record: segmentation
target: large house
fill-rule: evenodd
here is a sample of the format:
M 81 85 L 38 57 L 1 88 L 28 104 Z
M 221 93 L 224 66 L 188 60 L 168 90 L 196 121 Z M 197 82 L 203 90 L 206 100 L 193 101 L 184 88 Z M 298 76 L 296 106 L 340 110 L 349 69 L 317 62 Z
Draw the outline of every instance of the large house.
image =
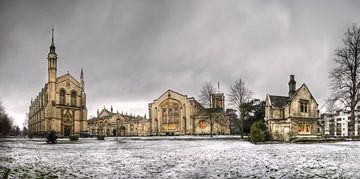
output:
M 43 135 L 50 131 L 55 131 L 61 135 L 66 136 L 73 134 L 79 134 L 82 132 L 87 130 L 87 119 L 86 96 L 84 89 L 84 77 L 83 72 L 81 69 L 80 81 L 76 80 L 73 76 L 68 73 L 58 77 L 57 74 L 57 55 L 55 51 L 54 40 L 53 35 L 48 56 L 48 81 L 39 93 L 35 100 L 31 100 L 31 104 L 29 108 L 28 125 L 30 135 Z M 52 36 L 53 34 L 53 28 L 52 30 Z
M 290 75 L 289 88 L 289 92 L 287 96 L 269 95 L 268 93 L 266 96 L 265 115 L 265 119 L 269 132 L 274 140 L 289 140 L 289 137 L 317 137 L 320 133 L 320 129 L 318 123 L 319 114 L 318 111 L 318 104 L 308 88 L 305 84 L 301 84 L 300 88 L 296 89 L 296 83 L 294 75 Z

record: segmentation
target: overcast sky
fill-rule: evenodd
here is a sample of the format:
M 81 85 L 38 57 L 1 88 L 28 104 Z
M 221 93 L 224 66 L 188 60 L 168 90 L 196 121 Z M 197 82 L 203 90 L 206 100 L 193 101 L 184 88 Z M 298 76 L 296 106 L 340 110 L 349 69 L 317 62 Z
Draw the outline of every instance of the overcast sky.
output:
M 114 106 L 114 110 L 143 115 L 147 112 L 147 104 L 169 89 L 198 98 L 200 86 L 207 81 L 220 82 L 220 90 L 227 94 L 230 85 L 237 79 L 241 77 L 253 92 L 256 98 L 264 99 L 266 94 L 287 95 L 289 74 L 296 74 L 297 88 L 305 82 L 321 107 L 329 94 L 328 86 L 329 82 L 328 73 L 333 66 L 332 59 L 336 48 L 341 47 L 345 29 L 355 23 L 360 24 L 360 1 L 354 1 L 241 1 L 211 1 L 187 0 L 169 1 L 165 0 L 109 1 L 63 1 L 1 0 L 0 5 L 0 99 L 9 114 L 15 118 L 17 124 L 22 124 L 29 107 L 31 98 L 35 98 L 47 81 L 47 59 L 51 37 L 51 25 L 55 25 L 55 44 L 58 57 L 58 77 L 68 71 L 79 80 L 80 68 L 84 69 L 87 98 L 88 116 L 95 115 L 98 108 Z

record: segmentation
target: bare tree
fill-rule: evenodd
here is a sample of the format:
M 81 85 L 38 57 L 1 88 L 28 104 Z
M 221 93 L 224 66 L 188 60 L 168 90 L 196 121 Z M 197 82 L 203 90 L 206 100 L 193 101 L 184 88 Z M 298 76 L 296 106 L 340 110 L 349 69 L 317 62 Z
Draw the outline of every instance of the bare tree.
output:
M 210 108 L 211 106 L 211 95 L 215 93 L 215 91 L 216 91 L 214 86 L 211 82 L 207 82 L 201 87 L 199 99 L 201 104 L 206 108 Z
M 229 102 L 231 106 L 232 106 L 238 111 L 240 120 L 240 126 L 241 138 L 243 138 L 244 134 L 244 119 L 248 112 L 249 107 L 248 107 L 251 101 L 252 97 L 252 91 L 248 88 L 245 85 L 244 81 L 240 78 L 237 80 L 236 80 L 234 84 L 230 87 Z
M 24 137 L 28 135 L 28 117 L 26 117 L 23 123 L 22 135 L 24 136 Z
M 343 107 L 350 109 L 351 113 L 351 117 L 349 125 L 349 129 L 348 133 L 350 137 L 354 135 L 355 109 L 360 100 L 359 96 L 360 82 L 360 78 L 359 74 L 360 70 L 360 29 L 354 23 L 345 33 L 345 37 L 343 40 L 344 46 L 335 50 L 335 58 L 333 59 L 336 65 L 336 67 L 331 71 L 329 76 L 331 80 L 330 84 L 332 92 L 330 99 L 333 103 L 335 102 L 339 102 L 345 106 Z
M 10 118 L 6 112 L 4 107 L 2 105 L 0 101 L 0 137 L 9 135 L 12 129 L 13 123 L 12 119 Z
M 210 123 L 210 135 L 212 138 L 213 134 L 213 114 L 214 110 L 211 107 L 211 98 L 212 94 L 214 94 L 216 90 L 215 89 L 214 85 L 210 82 L 206 82 L 201 88 L 199 98 L 200 102 L 206 109 L 207 116 L 209 117 Z

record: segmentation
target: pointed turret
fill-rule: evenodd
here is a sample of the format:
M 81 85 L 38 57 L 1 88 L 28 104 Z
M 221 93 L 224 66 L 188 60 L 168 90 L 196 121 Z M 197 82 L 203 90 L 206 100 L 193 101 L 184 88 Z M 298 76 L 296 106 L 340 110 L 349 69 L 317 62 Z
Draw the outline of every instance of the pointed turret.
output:
M 52 26 L 52 39 L 50 49 L 50 53 L 55 53 L 55 48 L 56 50 L 54 43 L 54 29 Z
M 82 92 L 84 92 L 84 78 L 83 69 L 81 69 L 80 79 L 81 87 Z
M 83 80 L 84 78 L 83 71 L 82 67 L 81 70 L 80 79 Z

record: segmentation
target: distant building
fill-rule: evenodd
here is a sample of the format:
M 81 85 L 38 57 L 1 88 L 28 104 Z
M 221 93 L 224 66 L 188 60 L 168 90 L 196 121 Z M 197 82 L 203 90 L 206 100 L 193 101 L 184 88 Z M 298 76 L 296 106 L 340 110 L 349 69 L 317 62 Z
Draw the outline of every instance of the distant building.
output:
M 168 90 L 152 103 L 149 103 L 149 120 L 146 117 L 129 115 L 116 112 L 114 114 L 112 106 L 109 111 L 104 107 L 101 112 L 97 111 L 97 117 L 88 120 L 88 129 L 92 135 L 100 134 L 104 134 L 107 136 L 139 136 L 162 135 L 195 135 L 210 134 L 210 120 L 204 107 L 192 97 L 191 98 L 171 90 Z M 224 93 L 218 93 L 213 95 L 212 96 L 212 107 L 213 113 L 212 117 L 213 121 L 213 134 L 230 134 L 229 124 L 229 120 L 224 111 Z
M 103 134 L 106 136 L 145 136 L 149 135 L 149 121 L 146 116 L 142 117 L 142 116 L 129 115 L 117 112 L 115 114 L 113 111 L 113 107 L 110 108 L 110 111 L 104 107 L 101 112 L 97 111 L 97 117 L 92 118 L 88 120 L 88 129 L 91 135 Z
M 211 108 L 207 109 L 200 104 L 194 97 L 190 97 L 171 90 L 169 90 L 149 104 L 149 112 L 151 135 L 163 135 L 167 134 L 182 135 L 193 135 L 210 134 L 211 128 L 211 121 L 206 111 L 209 110 L 213 110 L 212 121 L 213 119 L 213 134 L 230 134 L 229 124 L 229 120 L 224 111 L 225 108 L 224 103 L 224 94 L 222 93 L 213 94 L 212 97 Z
M 294 75 L 290 75 L 289 88 L 289 92 L 288 96 L 266 95 L 265 116 L 265 120 L 267 124 L 270 133 L 274 140 L 289 140 L 289 136 L 304 137 L 315 137 L 320 134 L 320 129 L 318 123 L 319 116 L 318 111 L 318 104 L 305 84 L 301 84 L 300 88 L 296 89 L 296 83 Z
M 87 119 L 86 96 L 84 89 L 84 77 L 83 72 L 81 69 L 80 82 L 68 73 L 58 77 L 57 74 L 57 55 L 55 51 L 54 40 L 53 35 L 48 58 L 48 81 L 34 100 L 31 100 L 31 104 L 29 108 L 29 119 L 28 123 L 29 133 L 32 135 L 43 135 L 50 131 L 55 131 L 61 135 L 66 136 L 73 134 L 79 134 L 82 132 L 87 130 Z
M 340 110 L 332 113 L 326 113 L 321 115 L 320 120 L 322 121 L 323 125 L 324 134 L 325 136 L 338 137 L 347 137 L 351 131 L 349 131 L 349 125 L 351 125 L 351 120 L 350 122 L 351 116 L 351 112 L 346 110 Z M 360 111 L 356 109 L 355 114 L 355 136 L 359 136 L 360 113 Z

